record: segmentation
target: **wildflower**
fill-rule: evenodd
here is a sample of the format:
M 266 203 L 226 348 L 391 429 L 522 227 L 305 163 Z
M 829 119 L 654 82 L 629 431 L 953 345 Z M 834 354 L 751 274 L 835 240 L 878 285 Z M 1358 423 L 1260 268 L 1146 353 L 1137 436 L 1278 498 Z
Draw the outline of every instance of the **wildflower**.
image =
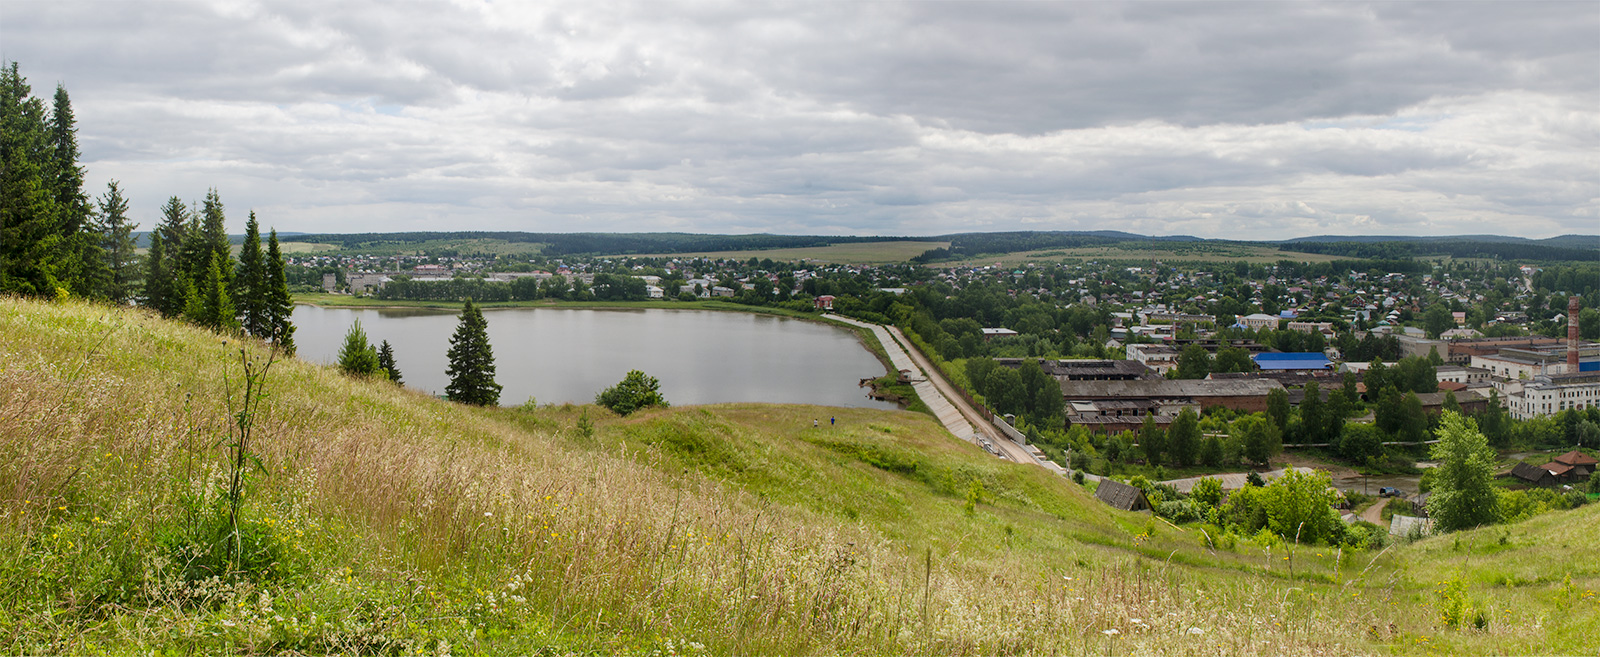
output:
M 1121 632 L 1115 628 L 1110 628 L 1101 632 L 1106 636 L 1113 637 L 1120 634 Z
M 1193 635 L 1200 635 L 1204 634 L 1204 630 L 1200 628 L 1192 626 L 1186 629 L 1186 634 Z

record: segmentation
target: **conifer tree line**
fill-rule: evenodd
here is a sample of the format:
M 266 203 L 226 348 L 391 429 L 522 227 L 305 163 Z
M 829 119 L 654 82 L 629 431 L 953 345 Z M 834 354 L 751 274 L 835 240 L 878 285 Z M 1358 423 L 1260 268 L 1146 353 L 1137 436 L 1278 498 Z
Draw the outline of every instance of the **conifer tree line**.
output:
M 137 254 L 124 191 L 114 179 L 99 198 L 91 200 L 84 190 L 84 169 L 78 163 L 77 127 L 67 90 L 58 84 L 51 104 L 33 96 L 15 61 L 0 69 L 0 293 L 54 299 L 78 297 L 120 304 L 139 303 L 169 317 L 182 318 L 217 331 L 239 331 L 274 343 L 293 354 L 292 306 L 276 231 L 272 231 L 264 254 L 258 223 L 252 211 L 238 262 L 231 256 L 223 204 L 215 188 L 208 192 L 202 204 L 191 209 L 174 196 L 162 208 L 162 223 L 152 232 L 149 252 L 141 259 Z

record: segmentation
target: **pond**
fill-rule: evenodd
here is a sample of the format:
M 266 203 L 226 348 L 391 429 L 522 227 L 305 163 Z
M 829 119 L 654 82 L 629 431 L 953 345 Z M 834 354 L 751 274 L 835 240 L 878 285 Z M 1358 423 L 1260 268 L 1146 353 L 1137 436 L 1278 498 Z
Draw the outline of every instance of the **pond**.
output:
M 484 310 L 502 392 L 501 405 L 519 405 L 531 398 L 540 403 L 591 403 L 598 392 L 620 381 L 630 369 L 638 369 L 660 380 L 662 394 L 674 405 L 738 402 L 792 403 L 893 409 L 895 404 L 869 399 L 858 380 L 882 376 L 886 370 L 849 329 L 809 321 L 750 313 L 659 309 L 597 309 L 510 308 Z M 441 396 L 448 384 L 446 351 L 458 323 L 457 312 L 423 309 L 345 309 L 298 305 L 293 312 L 299 358 L 332 365 L 352 323 L 359 318 L 372 344 L 391 343 L 405 385 Z

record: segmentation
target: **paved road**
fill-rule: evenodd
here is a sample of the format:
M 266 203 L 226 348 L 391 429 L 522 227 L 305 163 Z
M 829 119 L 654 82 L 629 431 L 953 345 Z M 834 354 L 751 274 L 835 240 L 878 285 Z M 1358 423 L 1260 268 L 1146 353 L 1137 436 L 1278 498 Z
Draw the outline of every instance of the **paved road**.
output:
M 941 371 L 922 354 L 896 326 L 883 327 L 898 341 L 897 347 L 908 353 L 911 360 L 923 371 L 938 395 L 955 408 L 968 424 L 976 428 L 978 432 L 989 440 L 1007 459 L 1020 463 L 1031 463 L 1041 465 L 1027 450 L 1004 436 L 961 396 L 944 377 Z
M 828 313 L 826 318 L 843 323 L 872 330 L 887 354 L 894 368 L 908 373 L 912 385 L 919 397 L 930 409 L 943 426 L 955 436 L 970 443 L 977 444 L 977 432 L 972 422 L 940 392 L 907 352 L 884 327 Z

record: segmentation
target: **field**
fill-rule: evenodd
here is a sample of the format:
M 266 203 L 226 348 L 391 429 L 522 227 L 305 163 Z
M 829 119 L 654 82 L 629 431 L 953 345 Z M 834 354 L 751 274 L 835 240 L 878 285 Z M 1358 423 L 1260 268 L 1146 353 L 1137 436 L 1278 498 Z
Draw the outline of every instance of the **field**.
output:
M 937 263 L 938 267 L 968 267 L 1000 264 L 1009 267 L 1030 263 L 1055 263 L 1066 259 L 1097 261 L 1230 262 L 1273 263 L 1284 259 L 1301 262 L 1326 262 L 1341 259 L 1335 256 L 1287 251 L 1273 247 L 1236 244 L 1220 245 L 1201 243 L 1161 242 L 1151 243 L 1131 242 L 1113 246 L 1047 249 Z
M 283 253 L 296 254 L 331 252 L 340 250 L 340 246 L 335 244 L 329 244 L 309 242 L 280 241 L 280 248 Z M 235 250 L 239 248 L 236 245 Z
M 271 366 L 248 458 L 234 460 L 230 410 L 241 404 L 241 352 L 259 369 L 269 355 L 254 341 L 220 337 L 136 310 L 0 299 L 0 599 L 0 652 L 70 654 L 331 652 L 407 654 L 1175 654 L 1218 655 L 1595 653 L 1600 615 L 1600 506 L 1368 552 L 1349 552 L 1213 535 L 1106 508 L 1085 489 L 1037 468 L 999 462 L 917 413 L 782 405 L 721 405 L 650 410 L 621 418 L 592 405 L 481 410 L 291 359 Z M 235 471 L 247 476 L 237 498 L 227 494 Z M 238 499 L 238 543 L 226 518 Z
M 781 249 L 644 255 L 635 257 L 705 258 L 747 260 L 752 257 L 777 261 L 804 261 L 835 264 L 880 264 L 904 262 L 931 249 L 948 247 L 950 242 L 912 241 L 889 241 L 836 244 L 831 246 Z M 614 258 L 628 256 L 607 256 Z

